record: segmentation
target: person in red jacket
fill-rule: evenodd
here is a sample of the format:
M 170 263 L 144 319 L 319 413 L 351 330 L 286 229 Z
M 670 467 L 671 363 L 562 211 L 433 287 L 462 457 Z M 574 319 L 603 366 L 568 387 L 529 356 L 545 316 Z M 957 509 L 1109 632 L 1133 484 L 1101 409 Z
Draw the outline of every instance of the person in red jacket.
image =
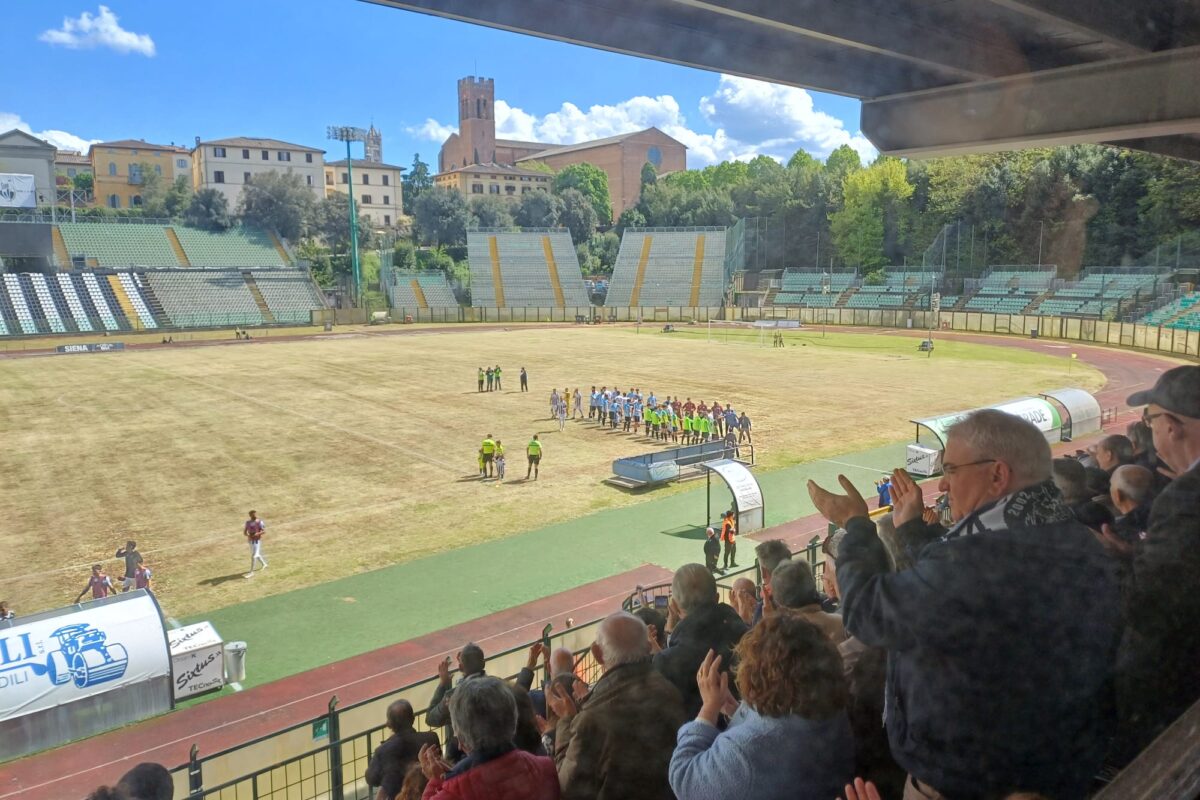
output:
M 553 760 L 517 749 L 513 743 L 517 725 L 517 707 L 512 692 L 504 682 L 494 677 L 484 676 L 460 684 L 453 693 L 449 705 L 451 720 L 460 746 L 468 755 L 452 768 L 442 758 L 437 748 L 427 744 L 420 752 L 421 767 L 429 781 L 422 800 L 560 800 L 559 780 Z

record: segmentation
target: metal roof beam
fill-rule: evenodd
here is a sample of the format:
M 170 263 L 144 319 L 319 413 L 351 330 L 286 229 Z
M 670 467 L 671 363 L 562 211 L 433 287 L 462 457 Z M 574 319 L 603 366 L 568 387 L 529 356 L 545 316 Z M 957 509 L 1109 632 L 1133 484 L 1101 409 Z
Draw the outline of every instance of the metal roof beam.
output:
M 1172 37 L 1186 35 L 1173 21 L 1175 10 L 1159 0 L 1014 0 L 985 0 L 990 3 L 1052 26 L 1063 28 L 1079 35 L 1093 37 L 1097 40 L 1118 48 L 1129 55 L 1198 43 L 1192 35 L 1189 41 L 1173 41 Z
M 860 128 L 882 152 L 893 155 L 931 157 L 1091 142 L 1114 142 L 1200 133 L 1200 94 L 1195 87 L 1200 71 L 1200 48 L 1188 48 L 1132 58 L 1076 66 L 868 100 L 863 103 Z

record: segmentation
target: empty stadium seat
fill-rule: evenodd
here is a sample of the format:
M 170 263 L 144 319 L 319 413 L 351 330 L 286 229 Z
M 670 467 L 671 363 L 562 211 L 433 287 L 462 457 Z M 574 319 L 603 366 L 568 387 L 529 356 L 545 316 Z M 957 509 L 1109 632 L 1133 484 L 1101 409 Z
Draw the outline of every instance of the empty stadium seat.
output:
M 468 260 L 471 273 L 472 302 L 475 307 L 581 307 L 590 305 L 576 253 L 568 232 L 564 229 L 545 232 L 502 232 L 468 231 Z M 560 303 L 551 278 L 551 266 L 546 254 L 545 241 L 548 237 L 562 298 Z M 497 274 L 500 281 L 499 292 L 496 285 Z M 493 264 L 493 241 L 495 249 Z
M 178 327 L 219 327 L 263 324 L 264 320 L 255 300 L 241 272 L 232 270 L 153 270 L 145 273 L 144 277 L 172 324 Z
M 268 234 L 254 228 L 236 227 L 223 232 L 211 232 L 179 225 L 172 228 L 180 243 L 191 266 L 208 267 L 281 267 L 288 266 Z
M 727 283 L 725 266 L 726 228 L 689 230 L 659 229 L 627 229 L 624 233 L 605 303 L 609 306 L 691 306 L 699 239 L 703 237 L 703 255 L 701 259 L 699 289 L 696 306 L 717 306 L 721 304 Z M 650 242 L 644 268 L 641 263 L 646 240 Z M 638 272 L 642 273 L 640 286 L 638 280 Z
M 162 267 L 177 266 L 179 262 L 163 227 L 158 225 L 103 223 L 60 223 L 59 228 L 70 256 L 84 256 L 95 261 L 99 267 L 120 267 L 139 266 Z
M 311 319 L 311 312 L 325 306 L 309 275 L 299 270 L 257 270 L 252 273 L 254 281 L 276 322 L 285 323 L 309 323 Z

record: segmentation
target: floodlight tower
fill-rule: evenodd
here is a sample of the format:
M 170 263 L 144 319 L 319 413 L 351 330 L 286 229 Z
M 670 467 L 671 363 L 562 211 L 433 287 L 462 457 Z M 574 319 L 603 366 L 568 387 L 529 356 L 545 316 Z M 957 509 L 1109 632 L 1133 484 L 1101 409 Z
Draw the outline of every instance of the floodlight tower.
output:
M 358 127 L 344 126 L 327 126 L 327 138 L 331 140 L 344 141 L 346 145 L 347 161 L 347 182 L 349 201 L 350 231 L 350 242 L 353 280 L 356 306 L 362 307 L 362 285 L 357 236 L 358 232 L 356 208 L 353 188 L 351 142 L 366 142 L 369 131 Z

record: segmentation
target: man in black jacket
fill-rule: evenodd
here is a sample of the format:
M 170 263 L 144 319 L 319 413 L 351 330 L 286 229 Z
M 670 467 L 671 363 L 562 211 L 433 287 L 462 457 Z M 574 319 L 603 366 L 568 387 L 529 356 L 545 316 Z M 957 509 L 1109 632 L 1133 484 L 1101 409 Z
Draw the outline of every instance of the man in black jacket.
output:
M 426 714 L 426 723 L 431 730 L 443 726 L 446 730 L 446 744 L 445 751 L 447 759 L 452 764 L 461 759 L 464 754 L 455 738 L 449 708 L 450 699 L 454 691 L 450 671 L 450 658 L 446 657 L 438 666 L 439 676 L 439 683 L 430 702 L 430 706 Z M 476 643 L 468 643 L 457 654 L 458 668 L 463 676 L 459 684 L 485 675 L 486 660 L 482 650 Z
M 364 777 L 368 785 L 380 789 L 379 795 L 387 800 L 395 797 L 403 785 L 405 774 L 410 765 L 417 762 L 420 750 L 425 745 L 440 746 L 437 734 L 432 732 L 421 733 L 414 730 L 414 710 L 407 700 L 397 700 L 387 708 L 387 725 L 393 734 L 377 748 L 371 758 Z
M 838 477 L 848 495 L 834 495 L 809 482 L 810 495 L 824 517 L 847 530 L 837 553 L 837 577 L 846 629 L 865 644 L 888 649 L 886 723 L 893 757 L 910 775 L 905 797 L 947 797 L 964 800 L 1001 796 L 1016 790 L 1039 792 L 1060 800 L 1084 797 L 1104 754 L 1110 722 L 1112 676 L 1120 623 L 1120 598 L 1115 566 L 1093 534 L 1074 519 L 1050 479 L 1051 449 L 1040 431 L 1029 422 L 995 409 L 970 414 L 948 430 L 939 490 L 948 491 L 955 525 L 939 539 L 924 521 L 922 492 L 901 469 L 893 475 L 893 516 L 899 539 L 911 549 L 922 541 L 911 568 L 893 573 L 861 495 L 843 475 Z
M 1143 420 L 1151 427 L 1156 453 L 1177 476 L 1153 502 L 1146 535 L 1133 560 L 1132 573 L 1126 588 L 1125 603 L 1128 624 L 1122 641 L 1117 688 L 1124 758 L 1131 758 L 1200 697 L 1200 625 L 1196 625 L 1200 614 L 1200 366 L 1180 366 L 1162 374 L 1153 388 L 1128 397 L 1130 406 L 1146 405 Z
M 709 526 L 706 530 L 706 539 L 704 545 L 704 551 L 706 566 L 710 572 L 715 574 L 718 570 L 718 562 L 721 550 L 721 546 L 714 528 Z
M 710 649 L 720 656 L 723 671 L 732 661 L 732 650 L 749 628 L 730 605 L 720 603 L 714 576 L 703 565 L 692 563 L 680 567 L 674 575 L 668 607 L 668 646 L 654 656 L 653 666 L 678 689 L 683 698 L 686 716 L 691 719 L 699 712 L 702 702 L 695 675 Z

